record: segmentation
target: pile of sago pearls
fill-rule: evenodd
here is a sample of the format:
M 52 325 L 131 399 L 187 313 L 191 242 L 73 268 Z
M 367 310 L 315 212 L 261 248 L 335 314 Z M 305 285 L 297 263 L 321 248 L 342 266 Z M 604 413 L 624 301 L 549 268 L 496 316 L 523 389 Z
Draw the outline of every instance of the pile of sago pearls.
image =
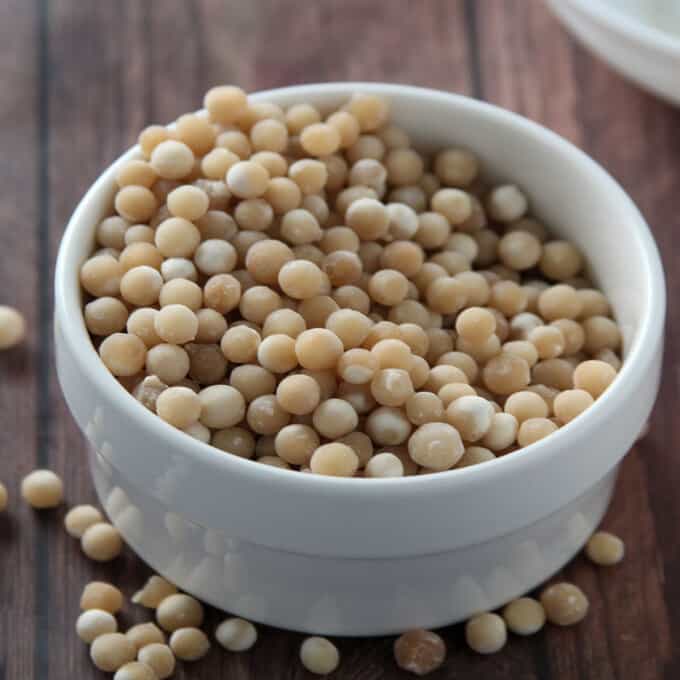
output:
M 285 110 L 272 103 L 251 101 L 239 87 L 213 87 L 204 98 L 205 111 L 181 116 L 171 127 L 151 125 L 139 135 L 139 157 L 119 166 L 113 214 L 96 226 L 96 249 L 81 267 L 85 321 L 106 367 L 143 405 L 171 425 L 219 450 L 277 467 L 324 475 L 379 478 L 437 472 L 484 462 L 539 441 L 577 417 L 607 389 L 620 367 L 621 335 L 605 296 L 584 277 L 585 258 L 573 244 L 550 236 L 543 224 L 530 216 L 527 196 L 515 184 L 486 185 L 475 154 L 464 148 L 446 148 L 428 157 L 412 148 L 408 133 L 389 121 L 390 102 L 369 94 L 355 94 L 334 112 L 301 102 Z

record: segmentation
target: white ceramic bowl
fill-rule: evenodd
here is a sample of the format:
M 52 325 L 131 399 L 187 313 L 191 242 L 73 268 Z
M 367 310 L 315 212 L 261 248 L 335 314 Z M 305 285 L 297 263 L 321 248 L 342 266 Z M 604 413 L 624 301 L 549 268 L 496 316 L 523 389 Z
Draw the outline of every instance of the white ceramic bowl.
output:
M 665 303 L 663 273 L 655 245 L 641 215 L 619 185 L 596 163 L 557 135 L 517 115 L 467 98 L 437 91 L 392 85 L 342 83 L 285 88 L 253 95 L 284 105 L 305 100 L 325 107 L 343 100 L 353 91 L 372 91 L 391 99 L 395 120 L 408 129 L 419 146 L 432 149 L 454 144 L 472 147 L 498 178 L 511 178 L 527 190 L 535 212 L 588 253 L 595 276 L 611 300 L 624 335 L 626 361 L 613 386 L 587 413 L 552 436 L 521 451 L 475 467 L 426 476 L 382 480 L 329 478 L 292 473 L 222 453 L 177 431 L 139 405 L 105 369 L 90 341 L 82 318 L 78 268 L 91 251 L 96 223 L 110 211 L 116 167 L 139 152 L 133 149 L 102 174 L 78 206 L 64 234 L 56 270 L 56 346 L 59 377 L 68 405 L 91 445 L 90 463 L 97 491 L 108 514 L 134 550 L 155 569 L 198 597 L 230 612 L 281 627 L 326 634 L 369 635 L 395 632 L 416 626 L 436 627 L 499 605 L 541 583 L 571 558 L 598 524 L 608 504 L 619 464 L 649 415 L 658 388 Z
M 675 0 L 548 0 L 549 7 L 568 29 L 590 49 L 623 75 L 629 78 L 643 88 L 676 104 L 680 104 L 680 4 Z M 677 32 L 677 36 L 671 32 L 671 26 Z

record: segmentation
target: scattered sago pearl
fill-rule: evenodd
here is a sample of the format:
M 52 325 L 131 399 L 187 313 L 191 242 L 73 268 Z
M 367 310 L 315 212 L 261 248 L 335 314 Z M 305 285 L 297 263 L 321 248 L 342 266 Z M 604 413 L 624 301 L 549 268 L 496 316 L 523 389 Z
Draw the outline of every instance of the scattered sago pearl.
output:
M 592 289 L 582 289 L 577 291 L 577 295 L 582 305 L 582 310 L 579 316 L 579 320 L 587 319 L 593 316 L 608 316 L 610 312 L 610 306 L 608 301 L 602 292 Z
M 191 257 L 201 241 L 201 235 L 198 229 L 192 222 L 180 217 L 172 217 L 163 221 L 157 228 L 155 234 L 155 244 L 159 252 L 166 257 Z
M 215 637 L 217 641 L 221 646 L 229 651 L 236 652 L 246 651 L 252 647 L 257 640 L 257 630 L 253 624 L 241 618 L 229 618 L 220 623 L 215 632 Z
M 545 401 L 537 394 L 526 390 L 513 393 L 505 400 L 504 409 L 505 412 L 514 416 L 519 424 L 531 418 L 547 418 L 549 414 L 549 408 Z
M 210 648 L 210 641 L 203 631 L 194 627 L 187 627 L 178 629 L 172 633 L 169 643 L 170 648 L 177 658 L 184 661 L 195 661 L 205 656 L 208 652 Z
M 455 465 L 464 453 L 464 447 L 461 440 L 461 436 L 455 428 L 445 423 L 426 423 L 418 428 L 411 436 L 408 442 L 408 449 L 410 457 L 418 464 L 433 470 L 444 470 L 449 469 Z
M 359 461 L 357 456 L 353 449 L 344 444 L 336 443 L 331 443 L 318 447 L 310 459 L 310 469 L 316 474 L 349 477 L 353 476 L 357 469 Z
M 459 314 L 456 320 L 456 332 L 470 342 L 483 342 L 496 331 L 496 320 L 493 314 L 489 310 L 478 307 L 470 307 Z
M 201 406 L 199 419 L 202 424 L 212 429 L 221 429 L 233 426 L 240 422 L 244 418 L 246 406 L 244 398 L 238 390 L 228 385 L 219 384 L 207 387 L 201 390 L 198 396 Z
M 355 144 L 360 134 L 360 127 L 357 118 L 347 111 L 339 111 L 332 114 L 327 118 L 326 123 L 334 128 L 338 131 L 340 138 L 340 144 L 341 148 L 345 149 Z
M 537 303 L 538 310 L 541 316 L 547 321 L 553 321 L 559 319 L 574 319 L 578 318 L 582 311 L 583 305 L 577 291 L 571 286 L 563 284 L 559 284 L 548 288 L 541 292 L 538 298 Z
M 170 344 L 161 343 L 154 346 L 148 351 L 146 361 L 146 368 L 148 373 L 154 375 L 166 385 L 175 385 L 184 379 L 188 374 L 190 367 L 190 359 L 187 352 L 183 348 Z M 156 405 L 155 400 L 153 404 L 155 411 Z
M 490 428 L 494 412 L 493 408 L 490 402 L 480 396 L 462 396 L 454 401 L 447 407 L 446 416 L 448 423 L 454 427 L 465 441 L 474 442 L 482 438 Z
M 526 387 L 530 382 L 531 377 L 529 367 L 526 361 L 516 356 L 509 354 L 501 354 L 490 359 L 483 370 L 483 374 L 484 382 L 487 388 L 494 393 L 502 395 L 509 395 Z
M 100 670 L 111 673 L 116 671 L 122 666 L 134 660 L 136 655 L 136 651 L 133 645 L 122 633 L 112 632 L 98 636 L 92 643 L 90 650 L 90 656 L 95 666 Z
M 311 262 L 303 260 L 293 260 L 283 265 L 278 274 L 278 282 L 281 289 L 286 295 L 299 300 L 311 298 L 321 293 L 323 284 L 323 274 L 317 265 Z
M 201 160 L 201 169 L 203 173 L 208 179 L 217 180 L 222 180 L 231 166 L 240 161 L 239 156 L 228 149 L 217 147 L 208 152 Z
M 138 661 L 132 661 L 121 666 L 116 672 L 112 680 L 157 680 L 157 676 L 153 669 L 146 664 Z
M 437 392 L 437 396 L 445 409 L 453 402 L 457 399 L 463 396 L 474 396 L 478 393 L 473 387 L 466 383 L 450 383 L 442 386 Z
M 133 644 L 138 651 L 149 644 L 158 643 L 165 643 L 165 635 L 157 625 L 151 622 L 147 622 L 134 625 L 126 631 L 125 635 Z
M 150 162 L 152 167 L 159 176 L 165 179 L 179 179 L 188 175 L 192 168 L 194 163 L 194 155 L 191 149 L 184 143 L 174 140 L 168 140 L 158 143 L 151 153 Z
M 118 266 L 120 270 L 120 275 L 134 267 L 146 265 L 159 270 L 163 261 L 163 256 L 156 246 L 150 243 L 139 242 L 128 245 L 120 254 Z
M 369 281 L 368 291 L 372 299 L 380 304 L 387 306 L 393 306 L 403 301 L 407 295 L 408 285 L 408 281 L 402 273 L 393 269 L 383 269 L 373 274 Z
M 541 593 L 540 600 L 547 618 L 551 623 L 561 626 L 569 626 L 580 622 L 587 614 L 589 607 L 589 601 L 581 589 L 570 583 L 563 582 L 549 586 Z
M 490 216 L 494 219 L 504 222 L 510 222 L 521 218 L 527 210 L 528 202 L 526 197 L 516 185 L 501 185 L 492 190 L 487 199 L 487 206 Z
M 621 334 L 619 328 L 613 320 L 602 316 L 593 316 L 583 321 L 582 325 L 585 335 L 584 350 L 593 356 L 604 349 L 614 350 L 618 350 L 621 344 Z
M 279 384 L 276 390 L 276 397 L 281 407 L 290 413 L 296 415 L 305 415 L 313 412 L 319 404 L 321 397 L 320 389 L 317 381 L 309 376 L 302 374 L 286 376 Z
M 355 93 L 343 108 L 355 117 L 358 122 L 362 132 L 368 132 L 376 130 L 386 123 L 389 116 L 390 108 L 389 102 L 385 99 L 375 95 L 363 93 Z
M 83 611 L 92 609 L 103 610 L 115 614 L 121 610 L 123 605 L 123 596 L 120 590 L 114 586 L 105 582 L 95 581 L 87 584 L 82 592 L 80 600 L 80 607 Z
M 22 315 L 15 309 L 9 306 L 4 305 L 0 305 L 0 350 L 5 350 L 15 346 L 23 340 L 26 330 L 25 321 Z
M 404 186 L 416 184 L 421 179 L 424 169 L 424 161 L 420 154 L 409 148 L 396 148 L 389 151 L 386 155 L 384 162 L 390 184 L 394 186 Z
M 314 328 L 303 332 L 296 338 L 295 352 L 300 365 L 304 368 L 314 370 L 323 370 L 335 367 L 344 350 L 341 340 L 329 330 L 321 328 Z
M 511 602 L 504 607 L 502 614 L 508 629 L 513 633 L 524 636 L 531 635 L 536 633 L 543 628 L 546 618 L 545 612 L 541 603 L 534 599 L 529 597 L 521 597 Z
M 237 261 L 237 253 L 233 246 L 229 243 L 216 239 L 209 239 L 202 242 L 197 248 L 194 254 L 194 262 L 198 270 L 205 275 L 209 276 L 231 272 L 235 268 Z
M 419 676 L 427 675 L 442 666 L 446 658 L 446 646 L 442 638 L 434 632 L 421 629 L 415 629 L 405 633 L 395 640 L 393 650 L 396 663 L 399 668 Z
M 306 324 L 302 316 L 297 312 L 290 309 L 281 309 L 273 312 L 267 316 L 262 327 L 262 333 L 263 337 L 280 333 L 288 335 L 293 338 L 297 338 L 306 328 Z
M 471 152 L 463 149 L 446 149 L 438 153 L 435 158 L 434 169 L 437 176 L 444 185 L 458 187 L 466 187 L 470 185 L 478 174 L 479 166 L 477 159 Z
M 45 509 L 57 507 L 63 501 L 63 483 L 60 477 L 50 470 L 42 469 L 38 469 L 33 471 L 23 478 L 21 485 L 21 494 L 25 501 L 35 509 Z
M 275 395 L 271 394 L 267 394 L 254 398 L 249 404 L 246 415 L 246 419 L 249 426 L 256 433 L 262 435 L 273 435 L 290 422 L 290 414 L 283 409 L 278 402 Z
M 248 430 L 237 427 L 215 431 L 212 435 L 211 445 L 222 450 L 244 458 L 252 458 L 255 451 L 255 438 Z
M 234 368 L 230 375 L 230 385 L 237 388 L 247 401 L 251 401 L 260 396 L 263 396 L 274 392 L 276 388 L 276 379 L 273 374 L 260 366 L 254 365 L 245 365 Z
M 301 424 L 291 424 L 283 428 L 276 434 L 274 443 L 276 454 L 286 462 L 295 465 L 308 465 L 310 459 L 313 453 L 320 444 L 320 438 L 316 431 L 311 427 Z
M 100 562 L 106 562 L 114 559 L 121 553 L 123 546 L 123 542 L 120 534 L 118 530 L 110 524 L 105 522 L 99 522 L 86 529 L 81 538 L 81 547 L 86 556 L 95 561 Z
M 175 593 L 164 598 L 158 605 L 156 609 L 156 617 L 159 625 L 166 631 L 171 632 L 184 627 L 200 627 L 203 621 L 204 612 L 203 607 L 200 602 L 191 596 L 184 594 Z
M 481 654 L 492 654 L 501 650 L 504 646 L 507 640 L 507 633 L 505 621 L 499 615 L 492 613 L 484 613 L 475 616 L 468 620 L 465 626 L 465 636 L 468 646 L 473 650 Z
M 380 478 L 401 477 L 404 473 L 404 467 L 400 459 L 393 454 L 386 452 L 373 455 L 365 465 L 365 477 Z
M 138 655 L 138 660 L 151 668 L 154 672 L 159 680 L 163 680 L 171 676 L 174 672 L 176 663 L 174 655 L 169 647 L 162 643 L 152 643 L 139 650 Z
M 303 129 L 300 135 L 300 143 L 303 149 L 311 155 L 319 157 L 327 156 L 336 152 L 340 146 L 341 138 L 337 128 L 326 123 L 313 123 Z
M 92 643 L 94 640 L 104 634 L 117 632 L 118 626 L 116 619 L 110 612 L 98 609 L 90 609 L 80 614 L 76 622 L 76 632 L 79 638 L 88 644 Z
M 148 160 L 154 148 L 163 141 L 170 139 L 170 133 L 165 126 L 157 125 L 151 125 L 147 127 L 139 134 L 138 141 L 144 155 Z
M 151 190 L 146 187 L 129 185 L 122 188 L 117 192 L 114 203 L 116 211 L 124 218 L 133 223 L 145 223 L 152 217 L 158 206 L 158 202 L 156 197 Z
M 492 451 L 486 448 L 478 446 L 471 446 L 466 448 L 464 455 L 459 460 L 456 464 L 456 468 L 462 468 L 480 464 L 492 460 L 496 457 Z
M 530 233 L 526 231 L 512 231 L 501 238 L 498 244 L 498 252 L 499 258 L 504 265 L 516 271 L 522 271 L 530 269 L 536 265 L 540 259 L 542 251 L 542 246 L 540 240 Z
M 526 420 L 520 425 L 517 437 L 517 443 L 522 447 L 528 446 L 548 436 L 557 430 L 558 426 L 549 419 L 542 417 L 534 417 Z
M 565 347 L 565 340 L 563 335 L 559 328 L 554 326 L 539 326 L 530 332 L 527 339 L 534 345 L 538 353 L 539 359 L 550 359 L 558 357 L 563 354 Z
M 297 367 L 298 363 L 295 351 L 295 340 L 289 336 L 282 334 L 275 334 L 264 338 L 258 346 L 257 357 L 259 364 L 268 370 L 279 374 L 286 373 Z
M 177 139 L 188 145 L 197 156 L 202 156 L 212 149 L 215 143 L 216 136 L 215 129 L 205 117 L 192 113 L 188 113 L 180 116 L 175 122 L 174 133 Z
M 80 272 L 80 283 L 86 291 L 95 297 L 119 295 L 120 283 L 124 270 L 121 262 L 110 255 L 95 255 L 87 260 L 82 266 Z M 11 339 L 16 334 L 16 330 L 12 334 L 12 328 L 16 329 L 17 318 L 10 307 L 2 306 L 2 316 L 7 337 Z
M 349 350 L 344 353 L 338 362 L 337 367 L 338 375 L 345 381 L 352 384 L 365 384 L 370 382 L 379 368 L 379 361 L 376 355 L 368 350 L 359 348 L 355 348 Z
M 616 376 L 616 371 L 612 366 L 605 362 L 597 360 L 589 360 L 579 364 L 574 371 L 573 376 L 574 388 L 586 390 L 595 400 L 601 395 L 613 381 Z
M 464 223 L 470 216 L 472 212 L 472 202 L 469 194 L 459 189 L 451 188 L 443 188 L 435 192 L 431 199 L 431 205 L 433 210 L 443 215 L 453 225 L 458 225 Z
M 407 417 L 413 424 L 418 426 L 430 422 L 436 422 L 444 420 L 445 408 L 443 402 L 436 393 L 423 391 L 410 395 L 406 401 L 405 405 Z
M 120 291 L 121 295 L 126 302 L 136 306 L 148 306 L 156 303 L 158 299 L 163 283 L 162 275 L 155 269 L 151 267 L 143 265 L 128 270 L 123 276 L 120 283 Z
M 291 134 L 299 134 L 306 126 L 321 121 L 321 115 L 315 107 L 305 102 L 300 104 L 295 104 L 288 108 L 285 113 L 285 118 L 288 129 Z
M 203 103 L 209 114 L 212 121 L 226 126 L 234 123 L 245 114 L 248 106 L 246 93 L 242 89 L 235 86 L 225 86 L 214 87 L 206 93 Z
M 159 306 L 162 308 L 172 304 L 176 304 L 183 305 L 196 313 L 201 309 L 203 300 L 203 292 L 200 287 L 192 281 L 179 278 L 168 281 L 164 284 L 160 292 L 159 299 Z
M 581 255 L 574 245 L 565 241 L 551 241 L 544 244 L 541 258 L 539 265 L 542 273 L 550 279 L 558 281 L 565 281 L 579 274 L 583 265 L 583 260 Z
M 268 171 L 260 164 L 250 161 L 242 161 L 231 166 L 227 172 L 226 177 L 226 182 L 229 189 L 233 194 L 240 198 L 256 198 L 264 194 L 269 184 L 270 177 Z
M 361 198 L 352 203 L 347 210 L 346 219 L 347 225 L 355 231 L 361 240 L 373 240 L 383 237 L 387 232 L 389 225 L 389 215 L 384 205 L 377 200 L 372 198 Z
M 380 194 L 384 192 L 387 175 L 387 170 L 385 166 L 377 160 L 368 158 L 358 160 L 351 168 L 349 175 L 349 182 L 350 186 L 366 186 L 371 188 Z
M 338 667 L 340 659 L 339 653 L 336 647 L 326 638 L 314 636 L 306 638 L 301 645 L 299 654 L 301 662 L 306 669 L 312 673 L 319 675 L 326 675 L 332 672 Z
M 88 303 L 85 307 L 84 312 L 85 321 L 89 332 L 94 335 L 107 336 L 125 329 L 128 318 L 128 310 L 124 303 L 117 299 L 112 297 L 102 297 Z M 3 325 L 0 317 L 0 327 Z M 2 339 L 0 338 L 0 345 L 2 345 Z M 0 328 L 0 336 L 3 332 Z
M 586 545 L 585 550 L 586 554 L 591 561 L 600 566 L 611 566 L 619 563 L 624 558 L 625 549 L 623 541 L 612 533 L 602 531 L 598 531 L 591 536 Z
M 180 429 L 188 427 L 198 420 L 202 409 L 202 402 L 198 395 L 189 388 L 181 386 L 173 386 L 163 391 L 159 396 L 156 403 L 156 407 L 159 417 L 168 423 Z
M 568 423 L 579 415 L 594 403 L 593 397 L 587 392 L 581 389 L 574 389 L 562 392 L 556 396 L 553 405 L 555 416 L 563 425 Z
M 169 211 L 173 216 L 183 218 L 193 222 L 204 216 L 209 207 L 209 197 L 203 190 L 197 187 L 189 185 L 185 185 L 177 188 L 170 192 L 167 197 L 167 206 Z
M 181 345 L 194 340 L 198 331 L 198 320 L 194 312 L 183 304 L 171 304 L 162 308 L 154 318 L 154 327 L 159 337 L 166 342 L 173 344 Z
M 538 351 L 533 343 L 526 340 L 515 340 L 504 343 L 501 349 L 502 353 L 514 355 L 525 360 L 530 368 L 534 366 L 538 361 Z
M 330 314 L 325 323 L 326 328 L 335 334 L 341 341 L 345 350 L 360 347 L 365 340 L 373 324 L 369 318 L 360 312 L 350 309 L 341 309 Z
M 135 593 L 131 599 L 133 603 L 141 605 L 145 607 L 154 609 L 167 597 L 177 592 L 177 588 L 171 583 L 165 579 L 157 575 L 152 575 L 148 580 L 142 589 Z
M 293 251 L 282 242 L 271 239 L 266 239 L 254 243 L 248 250 L 245 260 L 246 269 L 258 283 L 270 285 L 277 283 L 279 274 L 283 266 L 294 259 Z
M 387 406 L 402 406 L 414 392 L 413 385 L 409 373 L 402 369 L 398 369 L 391 368 L 381 370 L 376 373 L 371 382 L 371 393 L 378 403 Z

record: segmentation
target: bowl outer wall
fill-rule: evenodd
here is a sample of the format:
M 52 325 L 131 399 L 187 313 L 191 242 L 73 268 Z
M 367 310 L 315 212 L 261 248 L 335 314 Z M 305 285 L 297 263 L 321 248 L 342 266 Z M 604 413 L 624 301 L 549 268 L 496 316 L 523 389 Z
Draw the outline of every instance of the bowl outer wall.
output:
M 655 28 L 650 27 L 597 0 L 547 0 L 549 7 L 570 32 L 588 48 L 623 76 L 631 80 L 642 88 L 676 105 L 680 105 L 680 41 Z
M 617 380 L 593 408 L 549 438 L 508 456 L 474 467 L 432 475 L 386 480 L 351 480 L 300 475 L 220 453 L 174 429 L 143 408 L 108 373 L 91 345 L 83 322 L 77 271 L 92 246 L 95 223 L 109 211 L 117 166 L 136 151 L 129 151 L 97 180 L 76 209 L 64 235 L 57 262 L 55 326 L 58 374 L 69 408 L 94 447 L 136 486 L 196 524 L 226 530 L 232 535 L 264 546 L 306 554 L 352 557 L 382 557 L 430 554 L 491 540 L 548 515 L 583 493 L 616 465 L 628 449 L 648 416 L 658 388 L 665 304 L 663 274 L 656 247 L 641 215 L 619 185 L 591 159 L 554 133 L 512 113 L 460 96 L 412 87 L 363 83 L 341 83 L 286 88 L 255 95 L 282 104 L 303 99 L 334 106 L 352 91 L 376 92 L 392 99 L 398 120 L 414 131 L 417 142 L 466 141 L 503 174 L 526 186 L 537 210 L 576 242 L 603 240 L 611 255 L 594 266 L 623 324 L 627 359 Z M 562 187 L 581 190 L 593 221 L 584 233 L 583 216 L 562 214 L 573 196 L 561 208 L 548 199 L 558 196 Z M 612 240 L 612 224 L 627 237 Z M 516 157 L 523 160 L 511 173 Z

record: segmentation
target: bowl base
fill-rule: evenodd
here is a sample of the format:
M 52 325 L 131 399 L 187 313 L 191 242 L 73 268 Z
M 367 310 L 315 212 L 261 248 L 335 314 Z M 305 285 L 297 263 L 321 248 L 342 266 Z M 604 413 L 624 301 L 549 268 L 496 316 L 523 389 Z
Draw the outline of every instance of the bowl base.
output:
M 225 532 L 197 525 L 170 511 L 146 493 L 141 493 L 117 472 L 105 456 L 90 450 L 90 463 L 95 485 L 104 509 L 131 548 L 156 571 L 201 600 L 236 615 L 276 627 L 324 635 L 369 636 L 399 633 L 414 627 L 434 628 L 464 620 L 474 613 L 495 609 L 516 597 L 525 594 L 554 574 L 577 553 L 598 525 L 610 501 L 617 474 L 617 467 L 571 504 L 529 526 L 487 542 L 437 554 L 389 559 L 333 558 L 279 551 L 235 538 Z M 394 541 L 400 541 L 399 522 L 395 521 Z M 173 483 L 161 475 L 158 484 Z

